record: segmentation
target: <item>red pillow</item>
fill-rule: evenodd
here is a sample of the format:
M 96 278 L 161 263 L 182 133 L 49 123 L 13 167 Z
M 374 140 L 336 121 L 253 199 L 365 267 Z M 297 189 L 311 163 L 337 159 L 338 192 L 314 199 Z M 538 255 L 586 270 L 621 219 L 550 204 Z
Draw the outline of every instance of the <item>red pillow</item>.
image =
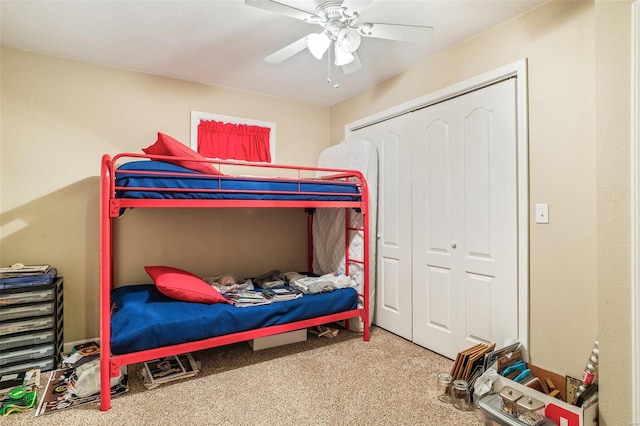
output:
M 159 291 L 168 297 L 179 300 L 191 302 L 212 304 L 215 303 L 228 303 L 227 299 L 222 296 L 220 292 L 192 273 L 180 269 L 164 266 L 145 266 L 145 270 L 153 280 Z
M 206 159 L 202 155 L 193 150 L 189 147 L 168 135 L 158 132 L 158 139 L 153 145 L 142 149 L 146 154 L 153 155 L 161 155 L 177 157 L 183 157 L 197 159 Z M 209 174 L 218 175 L 222 175 L 211 163 L 180 160 L 163 160 L 193 170 Z

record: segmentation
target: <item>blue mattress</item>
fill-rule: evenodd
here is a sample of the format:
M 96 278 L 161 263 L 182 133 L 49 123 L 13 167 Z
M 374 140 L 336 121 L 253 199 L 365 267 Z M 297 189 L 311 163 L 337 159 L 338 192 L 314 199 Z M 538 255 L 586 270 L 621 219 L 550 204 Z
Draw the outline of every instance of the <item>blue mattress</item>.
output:
M 359 188 L 354 183 L 317 180 L 307 180 L 300 182 L 294 179 L 217 176 L 203 174 L 174 164 L 158 161 L 133 161 L 122 165 L 117 169 L 115 178 L 116 198 L 157 199 L 223 199 L 246 200 L 300 200 L 323 201 L 357 201 L 361 200 Z M 180 176 L 168 176 L 161 173 L 180 173 Z M 156 174 L 136 174 L 135 171 L 158 173 Z M 206 191 L 233 191 L 231 192 L 204 192 Z M 267 191 L 279 193 L 264 193 Z
M 358 297 L 354 288 L 339 289 L 332 292 L 304 296 L 296 299 L 251 307 L 236 307 L 230 304 L 219 303 L 212 305 L 179 301 L 169 298 L 158 291 L 155 286 L 146 284 L 120 287 L 112 291 L 112 304 L 115 308 L 111 318 L 111 345 L 112 353 L 117 355 L 182 343 L 275 325 L 279 325 L 301 320 L 357 309 Z

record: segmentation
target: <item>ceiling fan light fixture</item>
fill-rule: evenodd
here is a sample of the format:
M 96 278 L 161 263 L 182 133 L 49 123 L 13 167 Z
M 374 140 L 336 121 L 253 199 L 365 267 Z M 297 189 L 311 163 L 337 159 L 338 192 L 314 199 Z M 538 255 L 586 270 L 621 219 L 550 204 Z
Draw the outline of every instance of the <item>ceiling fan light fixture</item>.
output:
M 303 2 L 308 4 L 301 9 L 284 3 L 283 0 L 244 0 L 245 4 L 271 12 L 289 16 L 311 24 L 322 26 L 321 32 L 310 34 L 295 41 L 264 58 L 267 62 L 276 64 L 280 63 L 304 50 L 308 49 L 315 58 L 322 60 L 327 51 L 328 82 L 331 83 L 330 74 L 332 66 L 339 66 L 346 75 L 361 69 L 362 65 L 357 51 L 361 43 L 363 37 L 367 38 L 382 39 L 405 42 L 426 42 L 434 31 L 433 27 L 421 25 L 416 25 L 360 22 L 361 13 L 372 0 L 318 0 Z M 311 7 L 312 3 L 316 5 L 315 9 L 312 13 L 305 10 Z M 332 59 L 332 49 L 335 53 Z
M 340 45 L 336 44 L 335 47 L 335 66 L 343 66 L 348 64 L 352 62 L 355 58 L 353 54 L 343 49 Z
M 361 43 L 361 37 L 360 33 L 356 30 L 351 28 L 344 28 L 338 33 L 337 40 L 337 44 L 339 44 L 344 51 L 351 53 L 355 52 L 359 47 Z
M 316 59 L 320 60 L 328 49 L 331 42 L 325 33 L 313 33 L 306 36 L 307 46 L 308 49 Z
M 356 29 L 360 35 L 366 36 L 370 36 L 374 33 L 372 33 L 372 29 L 375 25 L 371 23 L 364 23 L 360 25 L 356 28 Z

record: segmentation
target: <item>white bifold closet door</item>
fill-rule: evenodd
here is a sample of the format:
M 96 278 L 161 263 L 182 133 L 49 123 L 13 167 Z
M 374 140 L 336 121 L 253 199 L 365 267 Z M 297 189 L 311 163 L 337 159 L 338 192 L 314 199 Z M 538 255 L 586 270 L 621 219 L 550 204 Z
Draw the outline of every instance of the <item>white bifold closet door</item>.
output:
M 506 337 L 517 338 L 518 301 L 517 294 L 517 204 L 515 90 L 515 80 L 511 79 L 418 111 L 411 124 L 418 139 L 413 146 L 412 173 L 413 297 L 413 341 L 453 358 L 460 350 L 479 342 L 494 342 L 501 347 Z
M 494 342 L 501 346 L 504 339 L 518 336 L 517 201 L 517 176 L 515 80 L 510 79 L 353 132 L 352 139 L 366 138 L 375 142 L 380 150 L 378 285 L 375 324 L 452 359 L 459 351 L 479 342 Z
M 408 340 L 412 340 L 412 271 L 411 267 L 412 249 L 412 233 L 411 188 L 412 184 L 411 149 L 411 114 L 407 114 L 352 132 L 352 139 L 367 139 L 373 142 L 378 149 L 379 166 L 378 175 L 378 213 L 376 301 L 374 323 Z

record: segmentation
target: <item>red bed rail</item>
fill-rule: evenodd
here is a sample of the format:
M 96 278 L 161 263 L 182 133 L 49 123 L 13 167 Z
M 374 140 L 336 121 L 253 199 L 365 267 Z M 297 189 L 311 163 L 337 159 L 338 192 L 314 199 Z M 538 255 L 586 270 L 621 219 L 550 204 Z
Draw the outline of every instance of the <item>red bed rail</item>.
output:
M 176 160 L 176 157 L 158 156 L 133 153 L 122 153 L 112 157 L 106 153 L 102 158 L 101 171 L 100 224 L 100 305 L 101 360 L 100 410 L 105 411 L 111 408 L 110 378 L 118 375 L 121 366 L 242 341 L 352 318 L 361 318 L 363 325 L 363 340 L 368 341 L 370 337 L 369 322 L 369 255 L 370 251 L 368 203 L 368 188 L 365 178 L 359 171 L 338 169 L 211 160 L 181 159 L 187 161 L 209 162 L 222 171 L 228 166 L 237 166 L 258 170 L 280 170 L 292 172 L 295 176 L 286 178 L 266 177 L 276 179 L 294 180 L 300 183 L 313 181 L 302 174 L 324 173 L 319 179 L 355 183 L 360 190 L 359 199 L 350 201 L 230 200 L 208 199 L 191 200 L 181 199 L 120 199 L 115 196 L 117 189 L 115 185 L 116 164 L 119 160 L 128 159 Z M 168 208 L 182 207 L 193 208 L 219 208 L 224 207 L 247 208 L 305 208 L 312 212 L 314 208 L 345 208 L 345 271 L 348 276 L 350 262 L 364 265 L 362 292 L 358 294 L 362 300 L 362 306 L 353 310 L 281 325 L 268 327 L 191 342 L 121 355 L 111 355 L 111 292 L 113 288 L 113 221 L 118 217 L 120 209 L 129 207 Z M 353 259 L 349 257 L 349 236 L 350 232 L 363 232 L 363 260 Z M 358 209 L 363 216 L 363 228 L 349 228 L 349 209 Z M 310 215 L 309 226 L 309 263 L 312 259 L 312 228 Z M 237 180 L 238 176 L 220 176 L 219 179 L 232 178 Z

